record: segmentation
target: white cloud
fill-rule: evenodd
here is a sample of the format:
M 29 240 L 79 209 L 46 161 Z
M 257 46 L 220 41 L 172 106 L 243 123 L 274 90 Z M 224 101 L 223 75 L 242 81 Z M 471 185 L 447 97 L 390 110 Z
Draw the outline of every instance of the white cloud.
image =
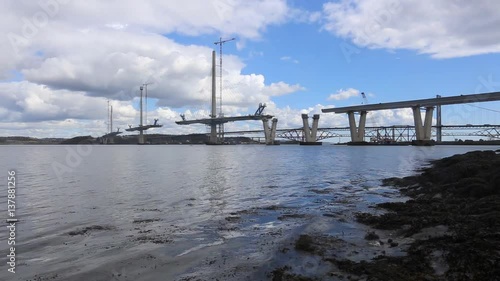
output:
M 290 20 L 301 23 L 315 23 L 320 21 L 322 17 L 322 13 L 318 11 L 312 12 L 314 11 L 306 11 L 301 9 L 293 8 L 289 8 L 288 12 L 288 16 Z
M 104 26 L 119 30 L 122 30 L 128 27 L 128 24 L 112 23 L 114 24 L 107 24 Z
M 291 58 L 293 57 L 288 56 L 284 56 L 279 59 L 283 61 L 287 61 L 297 64 L 300 62 L 298 60 Z
M 356 45 L 371 48 L 402 49 L 416 50 L 420 53 L 428 54 L 435 58 L 450 58 L 500 52 L 500 34 L 497 30 L 500 23 L 500 2 L 492 0 L 465 1 L 457 0 L 424 1 L 412 0 L 343 0 L 336 2 L 329 2 L 324 5 L 323 10 L 326 21 L 323 28 L 339 36 L 352 40 Z
M 107 104 L 105 98 L 99 97 L 90 97 L 81 92 L 74 92 L 66 90 L 53 90 L 45 86 L 24 81 L 20 82 L 0 83 L 0 94 L 2 101 L 0 108 L 4 110 L 3 122 L 34 122 L 54 120 L 63 121 L 69 119 L 78 119 L 95 120 L 104 119 Z M 131 101 L 125 102 L 113 101 L 116 113 L 122 116 L 134 116 L 130 112 L 132 108 L 130 105 Z
M 356 89 L 350 88 L 346 89 L 348 90 L 339 89 L 336 94 L 332 94 L 326 99 L 329 100 L 344 100 L 354 97 L 360 96 L 360 91 Z
M 414 124 L 413 113 L 411 109 L 407 108 L 401 108 L 403 109 L 386 110 L 372 111 L 368 113 L 366 122 L 367 126 L 382 126 L 403 125 L 409 125 L 413 126 Z
M 0 77 L 6 77 L 12 69 L 24 68 L 37 59 L 35 53 L 43 48 L 39 43 L 45 41 L 54 40 L 53 46 L 76 39 L 77 42 L 94 40 L 96 30 L 119 31 L 145 35 L 178 33 L 189 35 L 214 34 L 233 35 L 239 38 L 242 45 L 246 39 L 259 39 L 268 26 L 284 23 L 288 18 L 288 8 L 285 0 L 258 0 L 249 2 L 242 0 L 216 0 L 212 1 L 192 0 L 181 3 L 174 1 L 147 0 L 139 2 L 131 0 L 119 0 L 106 1 L 92 0 L 83 2 L 77 1 L 46 0 L 42 1 L 26 1 L 21 5 L 15 0 L 1 1 L 0 33 L 6 35 L 6 42 L 0 46 Z M 119 34 L 108 33 L 115 39 L 118 47 L 124 43 Z M 93 42 L 91 50 L 99 52 L 101 47 L 99 40 Z M 141 44 L 144 50 L 148 48 L 147 42 L 134 42 L 138 45 Z M 47 55 L 58 55 L 62 53 L 52 53 L 48 50 L 41 50 Z M 72 49 L 64 49 L 65 54 L 70 53 Z
M 107 98 L 87 96 L 82 92 L 76 92 L 65 90 L 54 90 L 42 85 L 24 81 L 22 82 L 0 83 L 0 95 L 2 99 L 0 106 L 0 128 L 5 133 L 13 135 L 28 135 L 38 137 L 50 137 L 73 136 L 77 134 L 100 136 L 106 132 L 107 112 Z M 164 127 L 160 129 L 155 129 L 154 133 L 166 133 L 175 134 L 186 133 L 205 133 L 205 126 L 179 126 L 174 123 L 180 120 L 180 114 L 184 113 L 187 119 L 207 118 L 209 115 L 208 104 L 199 106 L 196 110 L 175 110 L 166 106 L 159 107 L 148 112 L 148 120 L 143 122 L 151 124 L 156 117 Z M 131 125 L 137 125 L 139 122 L 138 97 L 125 101 L 112 100 L 114 123 L 114 127 L 124 129 Z M 224 112 L 229 115 L 244 115 L 255 112 L 259 101 L 255 99 L 247 100 L 238 100 L 239 96 L 226 94 L 227 102 L 224 108 Z M 273 95 L 280 94 L 294 87 L 279 83 L 268 86 L 264 85 L 262 76 L 258 76 L 255 81 L 250 81 L 252 87 L 262 87 L 259 97 L 267 103 L 272 104 L 269 97 Z M 246 103 L 248 106 L 239 106 Z
M 289 94 L 294 92 L 301 91 L 305 90 L 305 88 L 297 84 L 295 85 L 290 85 L 286 83 L 282 82 L 277 82 L 279 83 L 272 83 L 271 85 L 267 86 L 263 89 L 264 94 L 266 94 L 270 96 L 279 96 Z
M 70 122 L 73 128 L 81 128 L 80 133 L 100 135 L 105 128 L 106 100 L 111 98 L 114 108 L 116 126 L 124 127 L 138 123 L 137 100 L 139 95 L 138 86 L 145 82 L 155 82 L 148 87 L 148 94 L 158 108 L 148 113 L 149 119 L 158 118 L 165 126 L 157 132 L 184 133 L 199 129 L 198 127 L 178 126 L 173 122 L 180 119 L 179 114 L 186 113 L 186 117 L 207 118 L 211 84 L 211 46 L 182 45 L 168 38 L 171 34 L 229 36 L 238 38 L 237 48 L 242 49 L 249 40 L 259 40 L 268 26 L 281 24 L 289 20 L 286 0 L 259 0 L 250 2 L 241 0 L 216 0 L 212 1 L 192 0 L 187 2 L 146 0 L 140 3 L 131 0 L 91 1 L 86 2 L 54 0 L 24 2 L 21 6 L 17 1 L 8 0 L 0 2 L 0 11 L 5 11 L 0 18 L 0 33 L 9 35 L 5 44 L 0 45 L 0 79 L 5 80 L 0 85 L 0 108 L 1 126 L 7 134 L 21 128 L 26 134 L 58 136 L 77 132 L 67 128 Z M 270 102 L 272 97 L 303 90 L 302 86 L 281 81 L 271 81 L 266 84 L 264 76 L 259 74 L 241 74 L 245 64 L 241 58 L 230 55 L 224 55 L 224 113 L 229 114 L 246 114 L 253 111 L 260 102 Z M 21 73 L 26 81 L 9 83 L 10 75 Z M 250 55 L 257 56 L 263 53 L 255 52 Z

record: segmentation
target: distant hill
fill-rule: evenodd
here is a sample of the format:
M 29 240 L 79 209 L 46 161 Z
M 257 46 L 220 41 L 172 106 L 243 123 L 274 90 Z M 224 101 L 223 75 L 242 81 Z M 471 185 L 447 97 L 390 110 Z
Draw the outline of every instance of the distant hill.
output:
M 43 138 L 41 139 L 29 137 L 19 136 L 10 136 L 8 137 L 0 137 L 0 145 L 2 144 L 6 145 L 11 144 L 59 144 L 65 139 L 61 138 Z
M 69 139 L 66 139 L 60 142 L 60 144 L 92 144 L 97 143 L 96 139 L 91 136 L 80 136 Z
M 89 135 L 90 136 L 78 136 L 71 138 L 38 138 L 19 136 L 0 137 L 0 145 L 19 144 L 33 145 L 38 144 L 46 145 L 49 144 L 55 145 L 60 144 L 68 145 L 83 144 L 101 144 L 101 138 L 95 138 Z M 208 140 L 208 136 L 204 134 L 175 135 L 153 134 L 146 134 L 146 140 L 148 144 L 205 144 Z M 125 135 L 123 136 L 118 136 L 114 137 L 114 145 L 127 144 L 138 144 L 138 135 Z M 226 137 L 225 142 L 232 144 L 252 144 L 258 142 L 246 137 Z
M 206 134 L 175 135 L 153 134 L 146 134 L 146 142 L 149 144 L 205 144 L 209 139 Z M 114 144 L 137 144 L 137 135 L 127 135 L 125 136 L 118 136 L 114 138 Z M 225 139 L 226 143 L 235 144 L 258 143 L 250 138 L 246 137 L 226 137 Z

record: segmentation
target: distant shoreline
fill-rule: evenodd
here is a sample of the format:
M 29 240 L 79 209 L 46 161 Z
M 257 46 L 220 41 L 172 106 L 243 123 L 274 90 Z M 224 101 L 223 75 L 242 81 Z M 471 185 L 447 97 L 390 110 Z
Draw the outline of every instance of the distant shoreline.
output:
M 90 144 L 101 145 L 101 138 L 89 136 L 79 136 L 71 138 L 38 138 L 19 136 L 9 136 L 5 137 L 0 137 L 0 145 L 67 145 Z M 176 135 L 170 135 L 152 134 L 147 136 L 148 145 L 204 145 L 208 140 L 208 136 L 204 134 Z M 456 141 L 444 141 L 440 143 L 435 143 L 435 145 L 500 145 L 500 140 L 480 140 L 476 141 L 470 140 L 460 140 Z M 118 136 L 114 138 L 114 143 L 109 143 L 105 145 L 137 145 L 137 135 L 128 135 L 126 136 Z M 227 144 L 263 144 L 251 138 L 246 137 L 226 137 Z M 402 142 L 383 144 L 371 143 L 367 142 L 366 146 L 400 146 L 411 145 L 411 142 Z M 348 145 L 348 143 L 344 143 L 324 142 L 324 145 Z M 281 144 L 297 144 L 300 142 L 290 141 L 280 141 Z

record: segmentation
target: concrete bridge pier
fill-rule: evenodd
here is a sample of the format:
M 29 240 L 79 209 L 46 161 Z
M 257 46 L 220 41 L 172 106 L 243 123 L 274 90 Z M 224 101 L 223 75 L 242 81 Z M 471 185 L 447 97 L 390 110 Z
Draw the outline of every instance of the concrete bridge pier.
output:
M 250 139 L 259 143 L 260 145 L 262 142 L 262 137 L 250 137 Z
M 354 111 L 350 111 L 349 110 L 348 115 L 350 130 L 351 140 L 351 144 L 360 144 L 365 143 L 365 130 L 367 111 L 362 111 L 360 112 L 359 123 L 359 128 L 356 124 L 355 116 L 355 112 Z
M 269 120 L 267 119 L 263 119 L 263 125 L 264 129 L 265 141 L 266 145 L 272 145 L 279 144 L 275 141 L 278 118 L 273 118 L 271 127 L 269 127 Z
M 416 140 L 412 142 L 413 145 L 422 146 L 427 146 L 434 145 L 435 141 L 431 139 L 432 119 L 433 115 L 434 107 L 426 107 L 425 119 L 423 125 L 422 122 L 421 112 L 419 106 L 415 106 L 417 107 L 412 107 L 414 118 L 416 136 Z
M 273 145 L 278 144 L 275 139 L 276 137 L 276 132 L 278 119 L 277 118 L 273 118 L 272 121 L 271 133 L 271 137 L 270 139 Z
M 317 142 L 317 132 L 319 121 L 320 115 L 318 114 L 314 114 L 313 117 L 313 121 L 312 128 L 309 127 L 308 114 L 302 114 L 303 124 L 303 131 L 304 141 L 300 142 L 300 145 L 322 145 L 322 142 Z
M 145 142 L 145 140 L 144 135 L 142 130 L 141 130 L 138 136 L 138 144 L 144 144 Z
M 101 144 L 112 144 L 116 143 L 114 141 L 114 137 L 103 137 L 105 138 L 101 138 Z
M 218 142 L 217 129 L 217 125 L 213 123 L 213 124 L 210 125 L 210 130 L 209 143 L 212 144 L 216 144 Z

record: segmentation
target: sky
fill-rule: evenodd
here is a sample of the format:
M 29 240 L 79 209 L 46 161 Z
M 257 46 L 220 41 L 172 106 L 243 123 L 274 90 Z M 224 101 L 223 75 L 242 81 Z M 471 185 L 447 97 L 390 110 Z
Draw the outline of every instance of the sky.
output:
M 253 114 L 261 102 L 267 105 L 265 112 L 278 118 L 278 129 L 302 127 L 301 113 L 318 114 L 324 108 L 428 98 L 500 91 L 500 2 L 495 0 L 346 0 L 328 1 L 282 0 L 142 0 L 85 0 L 1 0 L 0 7 L 0 136 L 71 137 L 82 135 L 101 136 L 107 132 L 108 101 L 113 106 L 114 128 L 124 129 L 139 124 L 139 86 L 148 82 L 147 125 L 157 118 L 164 127 L 148 132 L 170 134 L 207 133 L 204 125 L 180 126 L 175 124 L 183 113 L 187 119 L 209 118 L 211 90 L 211 52 L 216 49 L 219 63 L 219 46 L 213 43 L 221 39 L 236 39 L 223 44 L 222 82 L 222 111 L 226 117 Z M 443 124 L 500 124 L 500 101 L 443 107 Z M 413 125 L 413 117 L 410 109 L 369 112 L 367 125 Z M 347 116 L 328 113 L 320 116 L 320 127 L 348 126 Z M 228 123 L 225 131 L 261 129 L 260 121 Z

